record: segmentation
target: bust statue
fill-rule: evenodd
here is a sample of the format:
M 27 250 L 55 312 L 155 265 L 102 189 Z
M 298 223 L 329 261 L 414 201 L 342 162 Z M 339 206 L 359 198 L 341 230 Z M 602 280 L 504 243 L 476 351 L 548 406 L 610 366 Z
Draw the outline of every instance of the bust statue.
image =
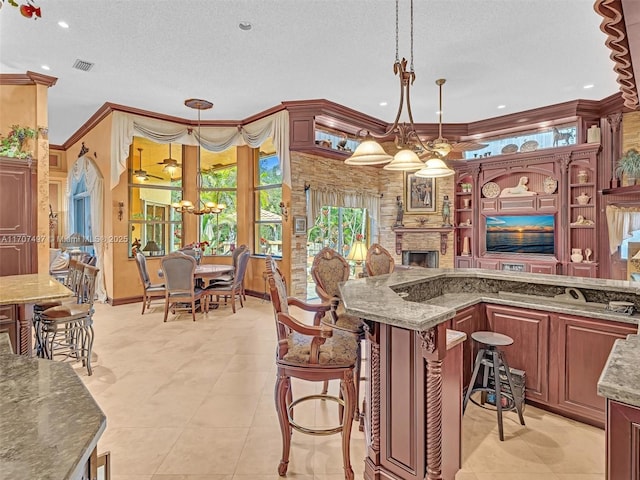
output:
M 530 196 L 535 195 L 538 193 L 529 191 L 527 185 L 528 181 L 528 177 L 522 176 L 519 180 L 518 184 L 513 187 L 504 188 L 500 193 L 500 197 L 521 196 Z

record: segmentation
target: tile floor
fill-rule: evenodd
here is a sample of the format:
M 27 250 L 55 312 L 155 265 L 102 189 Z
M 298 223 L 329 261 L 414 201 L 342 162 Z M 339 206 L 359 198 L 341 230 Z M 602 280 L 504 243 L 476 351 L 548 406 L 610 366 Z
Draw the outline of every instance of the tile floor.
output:
M 247 304 L 232 316 L 230 307 L 215 310 L 193 322 L 190 315 L 170 316 L 168 323 L 163 323 L 161 303 L 142 317 L 139 304 L 119 306 L 97 305 L 95 317 L 94 374 L 89 378 L 80 365 L 73 366 L 107 416 L 107 428 L 99 443 L 99 452 L 112 451 L 112 480 L 274 480 L 279 478 L 276 470 L 280 456 L 280 433 L 272 399 L 275 371 L 273 356 L 275 334 L 271 304 L 256 298 L 249 298 Z M 470 405 L 464 421 L 463 467 L 456 478 L 460 480 L 525 480 L 543 477 L 547 480 L 604 480 L 604 432 L 528 406 L 525 411 L 526 427 L 521 427 L 512 413 L 506 414 L 505 427 L 506 442 L 498 442 L 494 413 Z M 312 437 L 295 432 L 288 477 L 298 480 L 343 480 L 339 436 Z M 336 409 L 325 403 L 304 404 L 296 411 L 299 421 L 327 425 L 337 420 Z M 352 437 L 352 460 L 356 478 L 362 478 L 365 450 L 363 434 L 355 428 Z M 319 391 L 313 384 L 294 382 L 295 395 Z

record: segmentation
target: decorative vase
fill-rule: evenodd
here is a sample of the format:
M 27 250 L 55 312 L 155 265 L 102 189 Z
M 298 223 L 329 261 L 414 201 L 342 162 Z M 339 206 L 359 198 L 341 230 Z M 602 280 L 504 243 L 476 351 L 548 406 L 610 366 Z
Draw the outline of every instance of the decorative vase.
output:
M 580 205 L 587 205 L 589 202 L 591 198 L 590 196 L 583 192 L 582 194 L 575 198 L 576 202 Z
M 583 255 L 580 253 L 572 253 L 572 255 L 570 257 L 572 262 L 577 263 L 581 263 L 583 260 Z
M 588 181 L 588 172 L 584 170 L 580 171 L 579 170 L 577 177 L 579 185 L 580 184 L 586 184 Z

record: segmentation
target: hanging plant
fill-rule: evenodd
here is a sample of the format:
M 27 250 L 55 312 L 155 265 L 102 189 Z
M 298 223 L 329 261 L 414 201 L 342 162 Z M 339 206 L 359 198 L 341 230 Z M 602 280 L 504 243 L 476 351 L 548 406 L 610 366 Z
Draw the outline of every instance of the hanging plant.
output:
M 32 152 L 23 150 L 24 142 L 28 139 L 34 139 L 38 137 L 38 131 L 30 127 L 25 127 L 17 125 L 12 125 L 11 130 L 8 135 L 0 140 L 0 156 L 3 156 L 23 159 L 32 157 Z

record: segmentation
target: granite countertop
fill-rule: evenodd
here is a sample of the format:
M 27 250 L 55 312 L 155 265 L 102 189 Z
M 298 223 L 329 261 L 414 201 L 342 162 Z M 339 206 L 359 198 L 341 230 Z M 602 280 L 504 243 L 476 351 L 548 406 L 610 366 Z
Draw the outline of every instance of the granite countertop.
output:
M 73 292 L 47 274 L 29 274 L 25 275 L 17 275 L 0 277 L 0 305 L 13 304 L 23 304 L 34 303 L 40 301 L 58 299 L 72 296 Z
M 62 480 L 80 478 L 81 471 L 106 427 L 106 417 L 82 382 L 69 364 L 9 354 L 0 354 L 0 444 L 0 477 L 13 480 Z
M 454 330 L 447 329 L 446 333 L 447 337 L 446 342 L 446 346 L 447 350 L 449 350 L 461 343 L 465 341 L 467 337 L 466 333 Z
M 596 301 L 603 302 L 609 299 L 634 301 L 637 311 L 640 304 L 640 287 L 633 282 L 614 280 L 476 269 L 430 269 L 416 268 L 398 270 L 391 274 L 350 280 L 340 286 L 345 309 L 348 313 L 382 323 L 414 330 L 424 331 L 453 317 L 458 310 L 482 302 L 486 302 L 561 313 L 580 315 L 607 320 L 636 324 L 640 323 L 638 313 L 632 316 L 611 312 L 594 305 Z M 554 300 L 553 295 L 563 292 L 568 287 L 576 288 L 594 298 L 588 303 L 568 303 Z M 510 295 L 502 290 L 513 291 L 515 295 Z
M 640 407 L 640 370 L 637 365 L 640 365 L 640 335 L 629 335 L 626 340 L 620 339 L 616 340 L 607 362 L 598 382 L 597 390 L 599 395 L 619 402 L 638 407 Z

